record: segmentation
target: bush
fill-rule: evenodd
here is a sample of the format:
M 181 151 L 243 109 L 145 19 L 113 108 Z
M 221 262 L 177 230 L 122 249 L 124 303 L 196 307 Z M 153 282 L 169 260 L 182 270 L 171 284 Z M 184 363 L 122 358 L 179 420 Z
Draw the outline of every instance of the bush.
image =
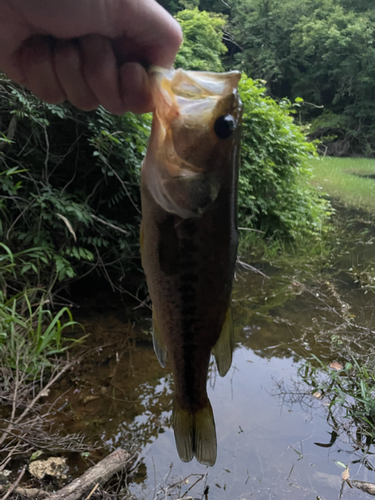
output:
M 244 107 L 240 179 L 239 184 L 239 225 L 265 231 L 266 236 L 274 238 L 285 238 L 314 237 L 320 234 L 323 224 L 329 213 L 329 204 L 318 196 L 318 192 L 307 183 L 311 172 L 305 161 L 316 153 L 313 144 L 307 142 L 299 127 L 294 124 L 291 114 L 298 102 L 294 105 L 285 100 L 278 103 L 265 95 L 265 89 L 243 74 L 239 88 Z
M 91 113 L 83 113 L 69 105 L 48 105 L 37 100 L 33 95 L 2 78 L 0 82 L 0 130 L 7 131 L 0 139 L 0 238 L 16 256 L 23 252 L 33 249 L 24 259 L 20 271 L 27 286 L 43 285 L 48 290 L 56 283 L 96 270 L 108 278 L 114 272 L 119 279 L 129 269 L 139 266 L 138 236 L 140 216 L 139 188 L 138 183 L 140 165 L 146 148 L 150 127 L 150 116 L 141 117 L 129 114 L 119 117 L 111 115 L 101 108 Z M 37 268 L 38 278 L 32 283 L 26 276 L 34 276 Z

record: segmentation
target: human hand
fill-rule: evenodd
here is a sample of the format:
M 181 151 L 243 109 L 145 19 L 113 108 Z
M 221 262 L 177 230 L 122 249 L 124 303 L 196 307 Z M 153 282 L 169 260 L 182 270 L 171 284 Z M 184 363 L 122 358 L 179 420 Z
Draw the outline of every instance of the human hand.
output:
M 155 0 L 0 0 L 0 70 L 15 82 L 28 88 L 39 98 L 50 103 L 60 103 L 67 99 L 78 108 L 88 111 L 102 105 L 113 114 L 121 114 L 127 111 L 140 112 L 152 111 L 153 106 L 149 90 L 146 66 L 153 64 L 168 68 L 172 65 L 182 37 L 179 25 Z

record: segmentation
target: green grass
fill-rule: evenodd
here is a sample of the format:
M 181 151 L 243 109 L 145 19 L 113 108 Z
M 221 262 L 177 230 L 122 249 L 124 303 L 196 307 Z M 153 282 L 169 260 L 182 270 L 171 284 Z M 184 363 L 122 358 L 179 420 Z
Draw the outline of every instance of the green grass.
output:
M 299 369 L 299 375 L 311 390 L 311 394 L 323 401 L 327 407 L 335 425 L 339 424 L 339 427 L 348 428 L 348 423 L 343 419 L 350 419 L 359 434 L 371 437 L 371 441 L 375 440 L 375 401 L 374 397 L 375 381 L 375 372 L 354 358 L 342 365 L 336 362 L 328 366 L 313 354 L 313 359 L 305 362 Z
M 310 163 L 313 173 L 312 184 L 322 190 L 322 192 L 333 198 L 337 198 L 346 206 L 364 210 L 375 214 L 375 160 L 356 158 L 340 158 L 326 157 L 328 158 L 311 159 Z M 373 178 L 368 176 L 374 176 Z

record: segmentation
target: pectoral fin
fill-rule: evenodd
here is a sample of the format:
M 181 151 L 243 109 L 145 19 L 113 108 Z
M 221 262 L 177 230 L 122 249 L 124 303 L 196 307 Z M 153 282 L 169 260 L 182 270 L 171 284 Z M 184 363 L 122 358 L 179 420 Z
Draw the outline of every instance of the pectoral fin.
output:
M 152 316 L 153 326 L 153 344 L 156 355 L 161 366 L 164 368 L 166 363 L 167 349 L 167 348 L 162 338 L 161 333 L 159 329 L 155 314 L 153 311 L 153 318 Z
M 215 465 L 217 453 L 217 445 L 215 423 L 211 405 L 207 397 L 207 404 L 201 409 L 194 413 L 188 411 L 181 408 L 176 399 L 174 400 L 173 413 L 173 422 L 176 445 L 179 456 L 182 461 L 187 462 L 191 461 L 194 456 L 202 464 L 211 466 Z
M 232 361 L 232 355 L 234 347 L 234 333 L 232 317 L 231 306 L 229 306 L 222 329 L 220 336 L 217 342 L 212 350 L 220 376 L 225 376 L 229 369 L 231 365 Z

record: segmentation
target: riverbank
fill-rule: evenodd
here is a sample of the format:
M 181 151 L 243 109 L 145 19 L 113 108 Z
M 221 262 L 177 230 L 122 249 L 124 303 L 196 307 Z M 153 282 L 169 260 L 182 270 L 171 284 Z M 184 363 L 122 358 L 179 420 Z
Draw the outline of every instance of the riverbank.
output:
M 375 160 L 363 158 L 349 158 L 322 157 L 309 160 L 309 164 L 312 169 L 313 176 L 311 180 L 311 184 L 325 194 L 334 199 L 338 199 L 342 204 L 348 208 L 362 209 L 375 215 Z

